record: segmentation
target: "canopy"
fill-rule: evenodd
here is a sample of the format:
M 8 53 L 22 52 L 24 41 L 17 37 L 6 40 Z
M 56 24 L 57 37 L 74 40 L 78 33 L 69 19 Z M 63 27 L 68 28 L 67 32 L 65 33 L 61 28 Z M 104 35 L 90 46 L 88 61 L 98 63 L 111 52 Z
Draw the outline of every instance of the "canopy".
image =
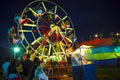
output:
M 86 45 L 95 47 L 104 46 L 108 46 L 113 45 L 113 40 L 110 38 L 101 38 L 103 39 L 95 38 L 97 39 L 88 40 L 90 41 L 83 42 L 77 45 L 79 46 L 76 47 L 80 47 L 82 45 Z

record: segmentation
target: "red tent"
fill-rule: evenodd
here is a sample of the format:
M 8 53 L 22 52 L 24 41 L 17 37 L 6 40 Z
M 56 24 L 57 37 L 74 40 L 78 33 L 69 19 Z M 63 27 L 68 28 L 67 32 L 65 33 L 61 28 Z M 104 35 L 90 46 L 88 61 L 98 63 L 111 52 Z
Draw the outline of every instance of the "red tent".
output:
M 79 44 L 78 44 L 77 48 L 81 46 L 82 45 L 86 45 L 95 47 L 102 46 L 108 46 L 113 45 L 113 40 L 110 38 L 103 38 L 101 39 L 98 38 L 91 40 L 84 42 L 83 42 Z

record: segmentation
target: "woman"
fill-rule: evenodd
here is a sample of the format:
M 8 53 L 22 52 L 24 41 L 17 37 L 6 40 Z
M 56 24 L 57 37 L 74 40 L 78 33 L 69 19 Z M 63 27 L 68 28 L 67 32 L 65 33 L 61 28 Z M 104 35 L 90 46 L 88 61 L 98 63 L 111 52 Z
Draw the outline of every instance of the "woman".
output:
M 18 74 L 19 80 L 23 80 L 23 70 L 21 60 L 18 60 L 17 63 L 16 69 Z
M 8 69 L 8 80 L 19 80 L 18 77 L 16 67 L 16 61 L 14 60 L 12 61 L 11 61 L 9 66 Z
M 43 69 L 43 62 L 42 64 L 39 60 L 37 63 L 37 68 L 35 70 L 35 80 L 42 80 L 40 79 L 44 80 L 48 80 L 48 78 Z

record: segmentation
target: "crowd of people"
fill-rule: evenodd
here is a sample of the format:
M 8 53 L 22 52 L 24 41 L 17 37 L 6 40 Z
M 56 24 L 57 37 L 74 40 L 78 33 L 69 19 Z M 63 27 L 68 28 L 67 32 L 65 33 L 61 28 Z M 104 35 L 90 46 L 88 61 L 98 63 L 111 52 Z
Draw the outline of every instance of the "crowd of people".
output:
M 44 80 L 48 80 L 48 78 L 43 69 L 43 65 L 44 65 L 42 61 L 43 60 L 41 60 L 38 58 L 34 58 L 34 60 L 32 61 L 29 59 L 30 57 L 28 54 L 26 59 L 25 59 L 20 60 L 12 59 L 9 57 L 4 61 L 0 67 L 0 80 L 42 80 L 40 79 Z

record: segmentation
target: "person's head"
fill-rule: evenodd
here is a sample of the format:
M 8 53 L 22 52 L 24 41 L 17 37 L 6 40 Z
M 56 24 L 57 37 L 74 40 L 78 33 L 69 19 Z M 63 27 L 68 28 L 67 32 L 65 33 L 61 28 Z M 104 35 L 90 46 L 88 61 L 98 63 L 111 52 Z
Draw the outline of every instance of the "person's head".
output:
M 18 66 L 21 64 L 21 60 L 17 60 L 16 63 L 17 67 Z
M 33 61 L 34 64 L 38 64 L 40 62 L 39 58 L 35 57 Z
M 30 59 L 30 54 L 27 54 L 27 59 Z
M 10 60 L 10 66 L 11 66 L 15 67 L 16 65 L 16 60 L 12 60 L 11 62 Z
M 10 61 L 11 59 L 12 58 L 8 57 L 7 56 L 6 61 Z

